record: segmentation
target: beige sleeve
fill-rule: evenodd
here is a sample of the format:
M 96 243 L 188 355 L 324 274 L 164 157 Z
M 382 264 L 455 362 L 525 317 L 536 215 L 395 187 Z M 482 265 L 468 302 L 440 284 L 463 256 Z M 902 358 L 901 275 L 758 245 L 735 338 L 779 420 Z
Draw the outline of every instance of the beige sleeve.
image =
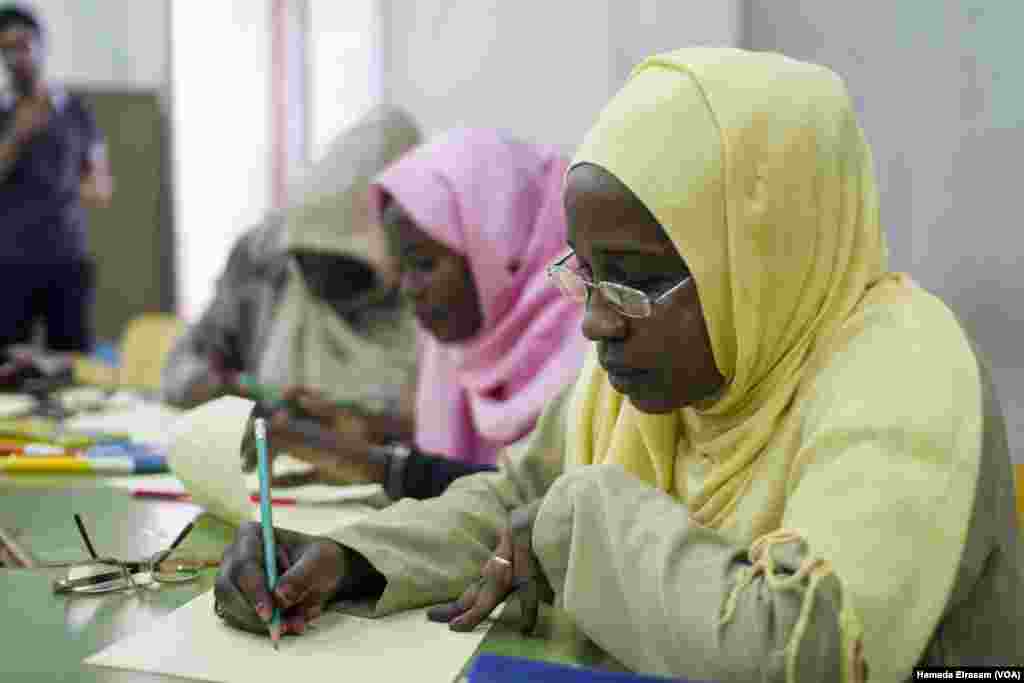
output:
M 1023 618 L 1021 552 L 1013 519 L 1010 465 L 1005 436 L 992 387 L 975 371 L 976 359 L 931 331 L 921 322 L 921 342 L 892 339 L 884 326 L 865 336 L 818 383 L 828 382 L 827 398 L 808 403 L 803 430 L 802 465 L 788 494 L 780 530 L 756 540 L 750 547 L 734 545 L 718 532 L 692 525 L 686 507 L 615 466 L 605 465 L 570 470 L 552 484 L 538 513 L 533 538 L 535 552 L 564 608 L 584 633 L 624 664 L 639 671 L 717 681 L 906 681 L 916 664 L 1019 663 Z M 900 369 L 900 381 L 879 385 L 879 353 Z
M 496 544 L 498 531 L 506 525 L 508 513 L 511 509 L 540 498 L 562 471 L 565 446 L 565 414 L 570 387 L 549 403 L 530 437 L 504 451 L 498 472 L 477 474 L 458 479 L 439 497 L 427 500 L 404 499 L 392 506 L 332 533 L 329 537 L 363 555 L 387 579 L 387 587 L 375 606 L 378 615 L 455 599 L 479 575 L 481 568 Z
M 587 636 L 628 667 L 643 672 L 718 681 L 787 681 L 787 666 L 796 666 L 799 681 L 842 681 L 842 669 L 838 582 L 830 574 L 815 580 L 807 570 L 805 545 L 797 539 L 766 546 L 764 558 L 754 566 L 747 548 L 736 547 L 715 531 L 690 524 L 686 507 L 614 464 L 575 469 L 556 480 L 544 500 L 534 530 L 534 548 L 562 606 Z M 796 660 L 788 663 L 785 653 L 799 622 L 802 637 Z

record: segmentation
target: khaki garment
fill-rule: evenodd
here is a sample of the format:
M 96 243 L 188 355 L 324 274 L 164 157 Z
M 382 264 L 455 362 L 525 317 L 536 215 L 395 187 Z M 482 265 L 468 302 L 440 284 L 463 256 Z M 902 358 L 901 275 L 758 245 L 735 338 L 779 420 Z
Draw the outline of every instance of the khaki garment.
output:
M 984 364 L 972 376 L 982 403 L 981 443 L 965 450 L 979 454 L 961 490 L 972 500 L 968 520 L 947 520 L 950 501 L 928 481 L 964 473 L 950 440 L 915 444 L 914 421 L 936 417 L 917 415 L 922 386 L 937 394 L 954 389 L 957 382 L 914 344 L 949 335 L 953 320 L 935 300 L 924 296 L 909 304 L 885 305 L 868 312 L 864 328 L 816 377 L 844 401 L 807 399 L 800 405 L 801 437 L 814 444 L 833 442 L 826 455 L 788 474 L 784 522 L 786 529 L 832 529 L 835 545 L 848 540 L 864 552 L 856 583 L 850 586 L 839 568 L 817 580 L 805 568 L 830 557 L 799 539 L 754 549 L 741 540 L 743 522 L 757 507 L 760 486 L 772 486 L 777 459 L 767 452 L 747 504 L 737 511 L 738 526 L 722 531 L 692 525 L 685 506 L 614 464 L 578 466 L 565 464 L 569 391 L 552 401 L 529 440 L 506 451 L 501 471 L 458 479 L 440 498 L 424 501 L 406 500 L 332 534 L 337 541 L 363 554 L 389 581 L 376 606 L 377 615 L 453 599 L 478 575 L 513 507 L 544 497 L 534 532 L 534 548 L 569 620 L 612 657 L 635 671 L 717 681 L 810 681 L 855 680 L 861 672 L 849 670 L 839 622 L 843 592 L 872 608 L 860 615 L 866 643 L 888 638 L 896 647 L 902 635 L 923 627 L 915 622 L 925 606 L 938 606 L 939 622 L 928 626 L 924 651 L 897 650 L 888 659 L 901 663 L 899 672 L 868 671 L 868 681 L 908 681 L 911 665 L 1024 664 L 1024 561 L 1016 529 L 1012 474 L 1003 420 Z M 846 429 L 823 435 L 815 426 L 849 424 L 871 408 L 902 411 L 886 433 L 856 435 Z M 951 552 L 932 552 L 946 527 L 964 529 Z M 901 377 L 881 376 L 872 361 L 880 351 L 888 354 Z M 955 577 L 945 585 L 926 579 L 931 572 Z M 885 487 L 886 497 L 872 495 L 875 486 Z

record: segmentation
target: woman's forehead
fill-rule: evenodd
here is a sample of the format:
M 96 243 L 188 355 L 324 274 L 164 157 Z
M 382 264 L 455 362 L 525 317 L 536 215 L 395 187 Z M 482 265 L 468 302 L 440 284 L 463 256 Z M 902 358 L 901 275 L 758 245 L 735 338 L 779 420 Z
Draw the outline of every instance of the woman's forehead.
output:
M 581 196 L 595 200 L 628 203 L 637 199 L 629 188 L 611 173 L 602 167 L 591 163 L 581 163 L 572 167 L 567 174 L 566 191 L 566 201 L 570 202 Z
M 569 241 L 574 243 L 578 240 L 583 239 L 599 242 L 608 247 L 619 247 L 625 250 L 652 251 L 659 253 L 673 247 L 668 235 L 642 201 L 623 183 L 607 170 L 592 164 L 579 164 L 568 173 L 565 195 Z

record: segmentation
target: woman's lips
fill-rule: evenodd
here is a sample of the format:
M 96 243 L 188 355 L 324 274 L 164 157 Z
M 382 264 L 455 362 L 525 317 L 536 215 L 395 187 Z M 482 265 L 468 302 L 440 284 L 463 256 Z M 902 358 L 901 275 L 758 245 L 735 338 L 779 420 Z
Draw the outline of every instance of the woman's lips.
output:
M 612 384 L 618 389 L 627 389 L 642 383 L 648 379 L 650 375 L 650 371 L 641 369 L 621 367 L 611 367 L 605 366 L 606 371 Z

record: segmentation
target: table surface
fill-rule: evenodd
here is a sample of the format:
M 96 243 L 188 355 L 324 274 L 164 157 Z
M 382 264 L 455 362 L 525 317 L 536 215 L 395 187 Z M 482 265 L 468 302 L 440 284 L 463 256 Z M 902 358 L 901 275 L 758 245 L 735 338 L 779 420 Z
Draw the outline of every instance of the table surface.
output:
M 156 590 L 83 597 L 54 596 L 50 584 L 63 571 L 0 569 L 0 592 L 5 597 L 0 608 L 0 679 L 24 682 L 63 680 L 132 683 L 186 680 L 174 677 L 86 666 L 81 661 L 123 637 L 145 629 L 212 586 L 215 574 L 211 569 L 200 581 Z M 0 526 L 10 533 L 40 561 L 77 560 L 87 557 L 72 518 L 76 512 L 82 516 L 98 553 L 133 560 L 163 549 L 188 522 L 198 518 L 196 527 L 182 547 L 201 556 L 219 557 L 234 531 L 190 504 L 133 499 L 127 492 L 103 486 L 102 479 L 86 476 L 32 477 L 0 477 Z M 477 651 L 572 664 L 618 668 L 556 611 L 544 610 L 535 636 L 527 638 L 519 635 L 511 618 L 497 620 Z

